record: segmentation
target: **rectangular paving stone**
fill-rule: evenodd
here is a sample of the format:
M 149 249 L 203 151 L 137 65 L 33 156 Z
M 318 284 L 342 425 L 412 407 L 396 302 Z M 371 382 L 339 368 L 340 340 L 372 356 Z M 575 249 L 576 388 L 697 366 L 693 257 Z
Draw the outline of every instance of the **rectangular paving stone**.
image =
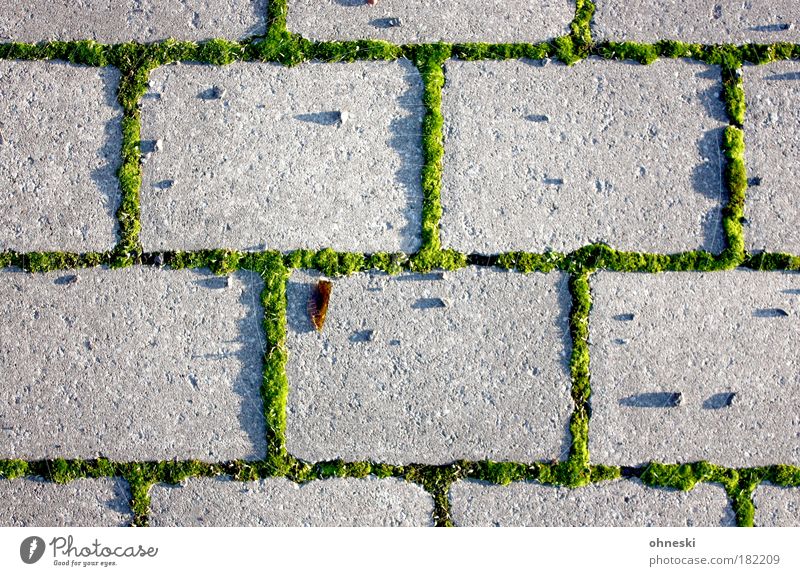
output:
M 0 479 L 0 526 L 19 527 L 29 526 L 50 527 L 99 527 L 130 526 L 133 520 L 133 516 L 130 506 L 131 496 L 128 484 L 120 478 L 77 479 L 66 484 L 59 484 L 38 478 L 20 478 L 12 480 Z
M 731 44 L 789 42 L 797 43 L 800 39 L 797 0 L 696 0 L 689 2 L 674 0 L 594 0 L 596 8 L 591 27 L 594 41 L 621 41 L 654 42 L 661 40 L 679 40 L 684 42 L 710 44 L 724 43 Z
M 800 254 L 800 166 L 797 161 L 800 157 L 800 62 L 787 61 L 758 66 L 744 66 L 743 78 L 747 109 L 744 127 L 746 164 L 749 185 L 745 205 L 745 237 L 747 249 L 751 251 L 770 251 Z
M 291 68 L 262 63 L 241 63 L 223 67 L 188 65 L 162 67 L 150 73 L 150 91 L 143 100 L 142 123 L 143 152 L 148 155 L 143 171 L 141 240 L 146 250 L 217 248 L 262 249 L 332 248 L 359 252 L 392 251 L 414 252 L 419 248 L 422 198 L 420 173 L 421 165 L 422 82 L 418 71 L 408 60 L 393 62 L 307 63 Z
M 88 269 L 70 273 L 29 274 L 9 269 L 0 271 L 0 459 L 94 458 L 100 456 L 120 461 L 182 459 L 215 461 L 264 458 L 266 449 L 262 402 L 260 396 L 263 343 L 260 330 L 263 314 L 258 296 L 263 282 L 256 273 L 237 273 L 228 279 L 200 271 L 133 267 L 120 270 Z
M 268 0 L 137 0 L 83 0 L 76 2 L 69 0 L 27 0 L 23 2 L 3 2 L 0 6 L 0 41 L 10 41 L 35 43 L 50 40 L 93 40 L 103 43 L 119 43 L 133 41 L 148 43 L 173 38 L 180 40 L 200 41 L 215 38 L 242 39 L 254 35 L 265 34 Z
M 287 378 L 289 387 L 286 440 L 290 454 L 309 461 L 335 460 L 441 464 L 459 459 L 524 461 L 565 459 L 569 448 L 568 422 L 574 405 L 570 396 L 568 315 L 570 303 L 566 274 L 525 274 L 471 268 L 452 273 L 396 276 L 368 272 L 335 280 L 322 331 L 313 330 L 307 307 L 318 277 L 295 271 L 288 284 Z
M 675 462 L 709 461 L 731 467 L 800 463 L 800 356 L 796 353 L 800 342 L 800 274 L 738 270 L 729 272 L 641 274 L 600 272 L 591 278 L 593 301 L 590 316 L 591 398 L 592 414 L 589 433 L 589 448 L 593 462 L 622 465 L 638 465 L 648 461 Z
M 384 40 L 399 44 L 437 42 L 540 42 L 568 34 L 575 12 L 575 0 L 538 0 L 534 2 L 527 0 L 436 0 L 381 0 L 374 6 L 368 5 L 365 0 L 290 0 L 288 7 L 287 28 L 310 39 L 330 41 L 341 40 L 374 39 Z
M 0 61 L 0 207 L 0 250 L 35 251 L 104 251 L 112 248 L 116 241 L 115 212 L 121 200 L 116 172 L 120 164 L 122 110 L 116 100 L 120 72 L 111 68 L 91 68 L 54 61 Z
M 720 99 L 720 69 L 684 60 L 660 60 L 649 66 L 592 58 L 568 67 L 562 64 L 522 60 L 473 62 L 447 61 L 443 101 L 445 152 L 443 165 L 441 234 L 444 246 L 467 252 L 541 251 L 570 251 L 601 240 L 618 249 L 666 253 L 698 249 L 722 251 L 721 208 L 726 200 L 722 182 L 721 134 L 727 122 Z
M 400 479 L 367 477 L 363 479 L 349 478 L 337 478 L 311 482 L 301 485 L 284 478 L 272 478 L 255 482 L 238 482 L 222 478 L 189 478 L 181 486 L 157 484 L 150 491 L 150 526 L 249 526 L 432 526 L 433 499 L 421 486 Z
M 558 487 L 525 482 L 518 482 L 503 486 L 470 481 L 460 481 L 453 484 L 450 491 L 451 516 L 456 526 L 487 526 L 632 527 L 735 526 L 735 515 L 728 501 L 724 488 L 711 484 L 698 484 L 689 492 L 671 489 L 646 487 L 637 479 L 598 483 L 576 488 Z
M 753 492 L 753 502 L 755 507 L 754 522 L 755 526 L 788 527 L 800 527 L 800 487 L 785 487 L 768 484 L 759 484 Z

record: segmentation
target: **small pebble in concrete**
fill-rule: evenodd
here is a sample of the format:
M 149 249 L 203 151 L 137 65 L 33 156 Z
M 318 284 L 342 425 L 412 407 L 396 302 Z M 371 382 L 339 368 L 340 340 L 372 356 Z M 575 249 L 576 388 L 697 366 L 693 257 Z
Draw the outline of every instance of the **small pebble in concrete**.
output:
M 724 488 L 713 484 L 698 484 L 690 491 L 686 492 L 670 489 L 647 487 L 637 479 L 629 480 L 622 479 L 575 488 L 547 486 L 535 483 L 517 482 L 504 486 L 468 481 L 460 481 L 453 484 L 450 491 L 451 516 L 456 526 L 658 526 L 662 527 L 705 526 L 735 526 L 735 515 L 728 501 Z
M 431 275 L 363 273 L 337 279 L 330 300 L 324 330 L 316 332 L 305 307 L 319 276 L 298 271 L 293 273 L 287 287 L 287 375 L 289 386 L 286 439 L 288 452 L 307 461 L 332 460 L 443 464 L 457 459 L 526 461 L 565 459 L 569 449 L 568 423 L 574 406 L 570 395 L 568 310 L 570 301 L 566 275 L 559 272 L 527 275 L 481 268 L 469 268 L 450 273 L 443 280 L 432 280 Z
M 589 320 L 592 391 L 589 448 L 593 461 L 613 465 L 636 466 L 651 461 L 673 463 L 705 460 L 725 466 L 740 467 L 800 463 L 800 446 L 796 441 L 800 431 L 794 399 L 800 396 L 800 357 L 796 352 L 800 344 L 797 321 L 800 301 L 788 291 L 800 289 L 800 274 L 737 270 L 711 273 L 671 272 L 656 274 L 597 272 L 591 277 L 592 307 Z M 754 317 L 753 310 L 778 308 L 791 312 L 790 317 L 776 316 Z M 682 392 L 681 406 L 670 408 L 667 393 Z M 635 320 L 623 323 L 615 320 L 615 315 L 635 310 Z M 627 338 L 627 346 L 615 345 L 614 338 Z
M 745 2 L 722 2 L 718 0 L 695 0 L 691 2 L 655 2 L 651 0 L 595 0 L 596 9 L 592 21 L 592 34 L 595 41 L 619 41 L 654 42 L 661 40 L 677 40 L 690 43 L 713 44 L 721 43 L 730 44 L 786 42 L 796 43 L 800 40 L 800 35 L 794 32 L 794 24 L 798 16 L 796 0 L 749 0 Z
M 0 459 L 107 458 L 120 461 L 188 459 L 211 461 L 264 458 L 266 452 L 265 429 L 261 396 L 263 341 L 261 330 L 263 315 L 259 298 L 262 282 L 258 274 L 238 272 L 233 276 L 236 289 L 214 290 L 216 281 L 228 282 L 205 271 L 133 267 L 117 270 L 90 268 L 82 270 L 77 284 L 58 272 L 32 275 L 11 269 L 0 270 L 0 300 L 4 307 L 0 319 L 0 369 L 4 384 L 0 389 Z M 198 386 L 191 386 L 191 374 Z
M 800 487 L 785 487 L 765 483 L 757 486 L 753 493 L 753 502 L 755 507 L 754 522 L 755 526 L 776 527 L 800 527 Z
M 768 251 L 800 254 L 800 212 L 797 207 L 797 199 L 800 194 L 800 164 L 796 160 L 800 155 L 800 61 L 773 62 L 762 66 L 745 66 L 744 87 L 747 103 L 747 109 L 744 127 L 746 168 L 748 173 L 753 175 L 746 194 L 745 213 L 750 223 L 745 232 L 746 248 L 752 252 Z
M 158 484 L 153 487 L 150 494 L 151 509 L 149 518 L 151 526 L 408 526 L 432 526 L 433 499 L 421 486 L 396 478 L 378 479 L 374 477 L 361 478 L 338 478 L 314 481 L 300 485 L 283 478 L 273 478 L 256 482 L 239 482 L 224 478 L 191 478 L 179 486 Z
M 66 484 L 60 484 L 37 478 L 17 478 L 12 480 L 0 479 L 0 526 L 19 527 L 100 527 L 129 526 L 134 519 L 130 506 L 131 494 L 127 482 L 120 478 L 77 479 Z
M 122 110 L 116 100 L 119 72 L 112 68 L 93 68 L 54 61 L 28 61 L 0 60 L 0 125 L 7 138 L 0 162 L 0 192 L 3 196 L 0 218 L 0 249 L 22 252 L 41 251 L 62 251 L 81 252 L 110 250 L 117 241 L 115 212 L 121 200 L 116 172 L 120 163 Z
M 718 253 L 724 248 L 721 211 L 727 197 L 722 180 L 721 138 L 727 121 L 720 97 L 721 69 L 686 60 L 660 60 L 649 66 L 590 58 L 570 67 L 555 63 L 545 68 L 526 60 L 472 62 L 449 60 L 445 65 L 446 82 L 443 91 L 444 139 L 441 234 L 443 246 L 465 252 L 494 253 L 516 250 L 539 252 L 549 250 L 568 252 L 600 240 L 617 249 L 661 253 L 700 249 Z M 547 122 L 525 120 L 526 108 L 537 118 L 548 117 Z

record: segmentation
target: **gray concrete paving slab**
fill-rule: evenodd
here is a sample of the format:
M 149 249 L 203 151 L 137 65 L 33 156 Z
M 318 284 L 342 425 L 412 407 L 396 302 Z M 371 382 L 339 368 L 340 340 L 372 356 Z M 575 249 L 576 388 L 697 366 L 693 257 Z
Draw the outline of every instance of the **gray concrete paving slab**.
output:
M 758 66 L 744 66 L 743 79 L 747 109 L 744 127 L 746 165 L 749 183 L 745 207 L 745 237 L 747 249 L 751 251 L 770 251 L 800 254 L 800 165 L 797 160 L 800 156 L 800 61 L 787 61 Z
M 40 478 L 18 478 L 12 480 L 0 479 L 0 526 L 19 527 L 31 526 L 48 527 L 100 527 L 129 526 L 134 519 L 130 507 L 131 494 L 127 482 L 119 478 L 77 479 L 66 484 L 59 484 L 46 481 Z
M 264 346 L 261 325 L 263 314 L 259 298 L 262 282 L 258 274 L 241 272 L 227 279 L 202 271 L 170 271 L 154 268 L 134 267 L 118 270 L 100 268 L 42 274 L 29 274 L 5 268 L 0 275 L 0 458 L 36 459 L 105 457 L 120 461 L 187 459 L 215 461 L 264 458 L 266 449 L 262 402 L 259 394 Z
M 287 28 L 310 39 L 330 41 L 367 39 L 379 39 L 399 44 L 437 42 L 540 42 L 568 34 L 570 25 L 575 13 L 575 0 L 478 0 L 381 0 L 374 5 L 368 5 L 365 0 L 291 0 L 288 5 Z
M 596 9 L 591 26 L 593 38 L 597 41 L 621 41 L 654 42 L 661 40 L 679 40 L 684 42 L 710 44 L 725 43 L 739 44 L 748 43 L 800 42 L 800 15 L 795 0 L 696 0 L 689 2 L 678 0 L 595 0 Z
M 661 60 L 647 67 L 633 62 L 605 61 L 592 58 L 571 66 L 543 61 L 447 61 L 443 101 L 445 152 L 443 167 L 441 236 L 444 246 L 468 252 L 493 253 L 514 250 L 541 252 L 546 250 L 569 251 L 600 240 L 618 249 L 665 253 L 698 249 L 722 251 L 721 208 L 727 199 L 722 182 L 721 137 L 727 121 L 720 97 L 720 69 L 685 60 Z
M 216 38 L 225 38 L 235 40 L 266 33 L 267 0 L 139 0 L 27 0 L 23 2 L 3 2 L 0 6 L 0 41 L 10 41 L 35 43 L 50 40 L 93 40 L 104 43 L 119 43 L 133 41 L 144 43 L 160 41 L 169 38 L 198 41 Z
M 222 478 L 203 478 L 189 479 L 179 486 L 159 484 L 151 489 L 150 526 L 427 526 L 432 525 L 433 499 L 420 486 L 395 478 L 380 479 L 368 477 L 363 479 L 349 478 L 314 481 L 300 485 L 284 478 L 273 478 L 256 482 L 237 482 Z
M 800 359 L 796 352 L 800 342 L 800 274 L 740 270 L 714 273 L 679 273 L 647 274 L 599 272 L 590 279 L 593 299 L 590 321 L 591 384 L 592 388 L 589 447 L 593 462 L 634 466 L 651 460 L 665 462 L 692 462 L 702 460 L 733 467 L 800 463 L 800 416 L 796 405 L 800 394 Z
M 349 461 L 367 460 L 394 463 L 448 463 L 456 459 L 524 461 L 566 459 L 570 440 L 568 426 L 573 404 L 570 396 L 568 315 L 570 303 L 566 274 L 523 274 L 486 269 L 467 268 L 453 273 L 407 274 L 394 277 L 376 273 L 365 273 L 334 280 L 326 321 L 321 331 L 314 331 L 306 306 L 318 277 L 301 271 L 293 273 L 287 288 L 288 307 L 287 372 L 289 387 L 286 440 L 289 453 L 312 462 L 340 458 Z
M 419 248 L 422 198 L 420 171 L 421 165 L 422 82 L 418 71 L 409 61 L 306 64 L 291 68 L 259 63 L 241 63 L 223 67 L 196 65 L 165 66 L 151 73 L 150 90 L 143 100 L 142 123 L 143 153 L 151 153 L 143 169 L 141 240 L 146 250 L 215 248 L 262 249 L 332 248 L 348 251 L 414 251 Z M 153 151 L 156 141 L 162 140 L 163 150 Z
M 768 484 L 759 484 L 753 492 L 753 501 L 755 506 L 754 525 L 759 526 L 782 527 L 800 527 L 800 487 L 785 487 Z
M 618 527 L 628 526 L 669 527 L 698 526 L 735 526 L 735 515 L 721 486 L 709 484 L 699 484 L 687 492 L 670 489 L 646 487 L 638 480 L 617 480 L 575 488 L 557 487 L 525 482 L 518 482 L 503 486 L 470 481 L 460 481 L 453 484 L 450 491 L 451 515 L 456 526 L 595 526 Z
M 0 61 L 0 207 L 0 250 L 34 251 L 41 250 L 58 250 L 79 252 L 109 250 L 116 242 L 115 212 L 119 204 L 120 195 L 116 172 L 120 164 L 122 110 L 116 100 L 119 72 L 111 68 L 91 68 L 54 61 Z

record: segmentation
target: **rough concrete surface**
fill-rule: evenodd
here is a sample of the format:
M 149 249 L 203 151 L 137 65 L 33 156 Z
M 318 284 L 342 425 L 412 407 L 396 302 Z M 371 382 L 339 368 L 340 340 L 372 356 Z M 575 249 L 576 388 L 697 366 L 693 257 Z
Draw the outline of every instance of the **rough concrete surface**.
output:
M 337 459 L 396 463 L 447 463 L 458 459 L 531 461 L 541 459 L 566 459 L 570 439 L 567 425 L 573 406 L 570 395 L 568 311 L 570 302 L 566 274 L 524 274 L 472 268 L 445 274 L 387 276 L 379 273 L 363 273 L 335 280 L 323 329 L 317 333 L 308 318 L 307 303 L 318 276 L 296 271 L 288 283 L 288 397 L 287 448 L 292 455 L 311 461 Z
M 418 71 L 408 60 L 392 62 L 305 63 L 293 68 L 261 63 L 241 63 L 223 67 L 187 65 L 161 67 L 150 74 L 150 91 L 143 99 L 142 124 L 143 153 L 151 152 L 160 139 L 164 149 L 152 152 L 143 169 L 141 239 L 146 250 L 216 248 L 263 249 L 332 248 L 362 252 L 389 251 L 414 252 L 419 246 L 422 195 L 420 176 L 421 161 L 422 83 Z
M 428 526 L 432 524 L 433 500 L 420 486 L 396 478 L 380 479 L 369 477 L 363 479 L 349 478 L 321 480 L 300 485 L 284 478 L 273 478 L 256 482 L 237 482 L 222 478 L 206 478 L 190 479 L 180 486 L 156 485 L 151 489 L 150 526 Z
M 479 0 L 381 0 L 374 6 L 368 5 L 365 0 L 290 0 L 288 7 L 287 28 L 310 39 L 332 41 L 337 40 L 378 39 L 399 44 L 437 42 L 539 42 L 569 34 L 569 26 L 575 14 L 575 0 Z
M 134 518 L 129 505 L 131 497 L 127 482 L 119 478 L 77 479 L 66 484 L 59 484 L 36 478 L 19 478 L 14 480 L 0 479 L 0 526 L 21 527 L 29 526 L 50 527 L 98 527 L 129 526 Z
M 786 527 L 800 527 L 800 487 L 784 487 L 767 484 L 759 484 L 753 492 L 753 501 L 755 506 L 754 525 L 759 526 Z
M 724 43 L 734 44 L 751 43 L 800 42 L 800 14 L 796 0 L 695 0 L 688 2 L 681 0 L 594 0 L 596 8 L 592 23 L 592 36 L 597 41 L 621 41 L 654 42 L 661 40 L 679 40 L 684 42 L 709 44 Z
M 217 461 L 265 457 L 265 428 L 260 394 L 263 342 L 260 331 L 263 313 L 259 302 L 260 278 L 254 273 L 236 273 L 229 281 L 204 271 L 168 271 L 155 268 L 133 267 L 120 270 L 88 269 L 70 273 L 29 274 L 5 268 L 0 275 L 0 458 L 36 459 L 105 457 L 119 461 L 194 459 Z
M 455 526 L 595 526 L 618 527 L 628 526 L 669 527 L 698 526 L 735 526 L 735 515 L 721 486 L 709 484 L 697 484 L 689 493 L 671 489 L 646 487 L 638 480 L 618 480 L 575 488 L 557 487 L 525 482 L 518 482 L 503 486 L 470 481 L 460 481 L 453 484 L 450 491 L 451 515 Z
M 570 66 L 554 63 L 522 60 L 473 62 L 447 61 L 443 103 L 445 149 L 442 190 L 442 245 L 468 252 L 494 253 L 505 251 L 570 251 L 599 240 L 621 250 L 667 253 L 703 248 L 714 252 L 722 251 L 721 210 L 726 198 L 722 183 L 721 136 L 727 121 L 720 97 L 720 69 L 685 60 L 660 60 L 650 66 L 592 58 Z
M 28 42 L 33 43 L 49 40 L 81 40 L 90 39 L 104 43 L 119 43 L 133 41 L 145 43 L 160 41 L 169 38 L 198 41 L 216 38 L 239 39 L 266 32 L 267 0 L 28 0 L 17 2 L 4 0 L 0 5 L 0 41 Z
M 116 100 L 119 72 L 111 68 L 91 68 L 54 61 L 41 62 L 0 60 L 0 207 L 0 250 L 35 251 L 39 250 L 100 251 L 112 248 L 116 241 L 115 213 L 120 197 L 116 171 L 120 164 L 121 135 L 120 131 L 122 111 Z
M 691 462 L 704 460 L 730 467 L 748 467 L 779 463 L 800 465 L 800 413 L 796 407 L 800 392 L 800 328 L 800 274 L 740 270 L 724 272 L 643 274 L 599 272 L 591 278 L 593 301 L 590 319 L 592 410 L 588 444 L 593 462 L 615 465 L 636 465 L 652 460 L 663 462 Z
M 744 127 L 746 167 L 749 179 L 745 208 L 746 223 L 745 237 L 748 250 L 782 252 L 800 254 L 800 160 L 800 61 L 774 62 L 763 66 L 744 66 L 743 78 L 747 109 Z

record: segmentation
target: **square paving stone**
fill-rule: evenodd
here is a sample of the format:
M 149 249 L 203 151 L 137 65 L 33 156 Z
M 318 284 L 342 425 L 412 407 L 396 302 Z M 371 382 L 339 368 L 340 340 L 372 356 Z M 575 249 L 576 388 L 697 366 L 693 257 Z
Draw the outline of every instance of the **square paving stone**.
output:
M 796 0 L 693 0 L 689 2 L 678 0 L 594 0 L 596 8 L 592 23 L 592 34 L 595 41 L 621 41 L 654 42 L 661 40 L 677 40 L 691 43 L 714 44 L 727 44 L 793 42 L 800 42 L 800 15 Z
M 568 313 L 570 303 L 566 274 L 523 274 L 471 268 L 452 273 L 408 274 L 393 277 L 377 273 L 358 274 L 334 280 L 326 319 L 321 331 L 316 331 L 309 320 L 308 303 L 319 277 L 295 271 L 288 284 L 287 374 L 289 387 L 286 442 L 290 454 L 309 461 L 332 460 L 443 464 L 459 459 L 524 461 L 566 459 L 570 440 L 568 425 L 573 406 L 570 394 Z
M 386 40 L 397 44 L 439 42 L 524 42 L 537 43 L 570 33 L 569 26 L 574 17 L 575 9 L 574 0 L 451 0 L 381 0 L 374 6 L 368 5 L 365 0 L 290 0 L 288 5 L 287 28 L 313 40 L 336 41 L 366 39 Z
M 134 267 L 117 270 L 98 268 L 66 273 L 28 274 L 10 269 L 0 270 L 0 458 L 37 459 L 105 457 L 122 461 L 188 459 L 215 461 L 264 458 L 266 451 L 265 429 L 260 391 L 264 345 L 261 329 L 263 314 L 259 298 L 262 282 L 258 274 L 238 272 L 228 279 L 202 271 Z
M 731 468 L 800 463 L 800 356 L 796 353 L 800 342 L 800 274 L 737 270 L 711 273 L 690 272 L 651 274 L 601 272 L 590 278 L 593 302 L 590 315 L 591 405 L 589 448 L 593 463 L 636 466 L 651 461 L 684 463 L 705 460 Z
M 759 484 L 753 492 L 753 502 L 755 507 L 754 522 L 755 526 L 790 527 L 800 527 L 800 487 L 786 487 L 769 484 Z
M 747 109 L 744 127 L 746 165 L 749 183 L 745 206 L 746 225 L 745 234 L 747 250 L 754 251 L 786 252 L 800 255 L 800 61 L 787 61 L 758 66 L 745 66 L 743 78 Z
M 599 240 L 621 250 L 667 253 L 699 249 L 720 252 L 724 246 L 721 227 L 721 207 L 727 202 L 723 181 L 722 134 L 727 121 L 720 96 L 720 69 L 684 60 L 660 60 L 651 65 L 590 58 L 571 67 L 561 64 L 522 60 L 473 62 L 447 61 L 443 103 L 445 150 L 443 166 L 441 235 L 443 246 L 467 252 L 492 253 L 507 251 L 570 251 Z
M 338 250 L 363 252 L 394 251 L 412 252 L 419 249 L 422 205 L 421 166 L 422 82 L 418 70 L 407 60 L 393 62 L 307 63 L 291 68 L 265 63 L 240 63 L 222 67 L 199 65 L 164 66 L 152 72 L 142 107 L 142 152 L 146 155 L 142 188 L 142 242 L 146 250 L 185 250 L 226 247 L 248 250 L 334 247 Z
M 156 42 L 168 39 L 199 41 L 215 38 L 241 39 L 258 34 L 265 34 L 268 0 L 83 0 L 77 2 L 70 0 L 29 0 L 14 2 L 4 0 L 0 6 L 0 40 L 35 43 L 50 40 L 93 40 L 109 44 L 133 41 L 144 43 Z
M 55 61 L 0 61 L 0 206 L 0 250 L 33 251 L 104 251 L 112 248 L 116 241 L 115 212 L 119 205 L 120 195 L 116 172 L 120 164 L 122 110 L 116 100 L 120 72 L 111 68 L 92 68 Z

